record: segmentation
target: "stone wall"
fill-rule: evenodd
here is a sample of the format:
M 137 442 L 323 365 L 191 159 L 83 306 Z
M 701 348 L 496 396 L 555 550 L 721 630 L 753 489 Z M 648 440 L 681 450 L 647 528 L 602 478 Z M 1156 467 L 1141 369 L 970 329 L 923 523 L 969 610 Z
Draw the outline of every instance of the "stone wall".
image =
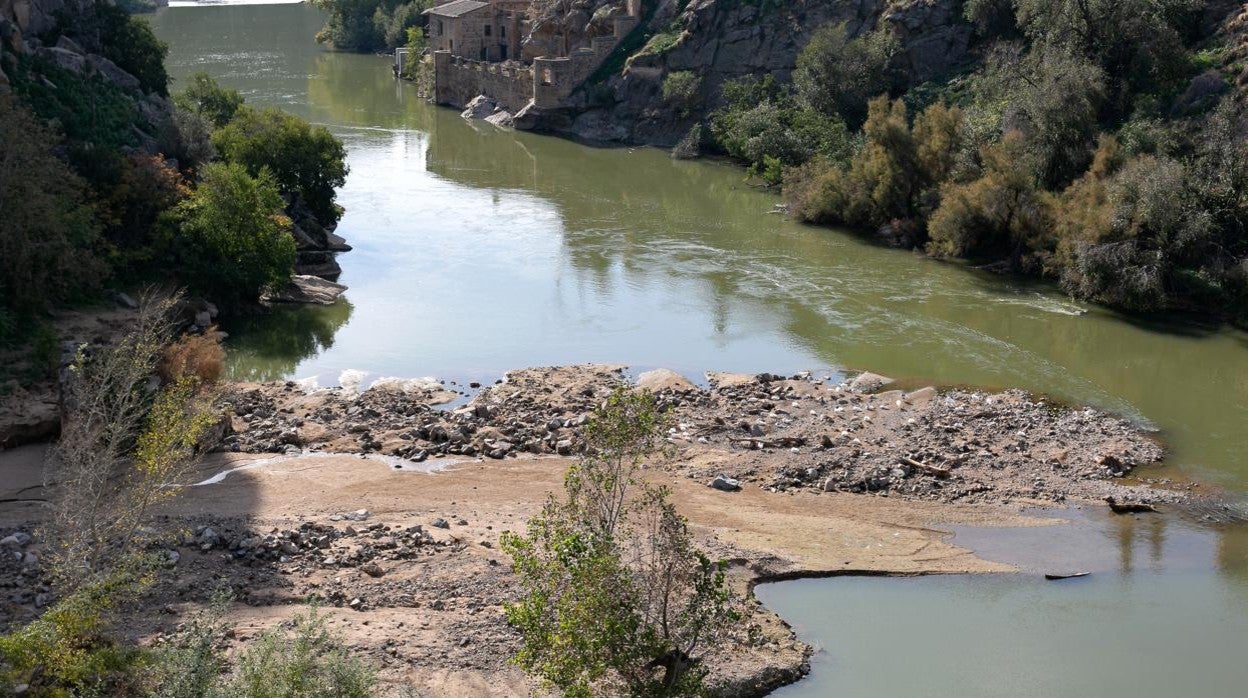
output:
M 594 37 L 590 47 L 577 49 L 571 56 L 553 58 L 541 57 L 534 60 L 532 67 L 518 68 L 507 64 L 491 63 L 463 58 L 443 49 L 434 52 L 435 76 L 435 100 L 438 104 L 462 108 L 479 95 L 491 97 L 513 115 L 531 102 L 540 109 L 556 109 L 599 68 L 615 48 L 638 24 L 636 16 L 614 17 L 612 36 Z
M 439 51 L 434 54 L 435 64 L 435 101 L 439 104 L 462 108 L 479 95 L 486 95 L 494 99 L 507 110 L 514 113 L 527 105 L 534 97 L 533 69 L 515 67 L 466 59 L 452 56 L 449 52 Z

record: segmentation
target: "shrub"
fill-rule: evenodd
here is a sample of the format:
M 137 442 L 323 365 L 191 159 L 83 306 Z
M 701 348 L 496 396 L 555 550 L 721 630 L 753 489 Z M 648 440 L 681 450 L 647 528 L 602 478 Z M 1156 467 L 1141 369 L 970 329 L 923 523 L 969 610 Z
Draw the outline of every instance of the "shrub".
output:
M 214 134 L 213 143 L 224 160 L 243 165 L 252 176 L 259 177 L 262 170 L 268 170 L 283 194 L 300 197 L 323 226 L 330 227 L 338 221 L 342 211 L 334 203 L 337 187 L 344 185 L 347 172 L 344 144 L 323 127 L 310 125 L 307 121 L 273 108 L 258 111 L 247 107 L 241 107 L 233 120 Z
M 104 0 L 95 0 L 88 10 L 64 23 L 67 30 L 82 39 L 88 47 L 95 48 L 104 56 L 139 80 L 142 91 L 167 96 L 168 92 L 168 77 L 164 64 L 169 47 L 157 38 L 146 20 L 132 16 L 124 9 Z
M 778 172 L 780 168 L 799 165 L 817 157 L 835 160 L 845 160 L 851 148 L 849 136 L 844 124 L 835 116 L 830 117 L 795 103 L 791 96 L 776 87 L 769 76 L 762 80 L 744 79 L 726 83 L 723 89 L 727 105 L 712 115 L 710 128 L 714 140 L 725 153 L 749 164 L 755 173 Z M 768 169 L 769 160 L 774 164 Z
M 130 332 L 112 345 L 78 353 L 66 380 L 64 401 L 67 406 L 60 439 L 46 457 L 44 470 L 49 482 L 55 482 L 46 523 L 46 536 L 53 544 L 45 554 L 45 562 L 61 588 L 74 589 L 94 581 L 129 558 L 142 539 L 154 505 L 176 494 L 180 480 L 207 442 L 218 415 L 212 390 L 190 377 L 154 389 L 150 383 L 173 332 L 172 310 L 178 299 L 145 300 Z
M 212 163 L 203 168 L 203 179 L 192 195 L 175 209 L 175 216 L 181 224 L 181 234 L 176 243 L 182 270 L 191 285 L 215 298 L 231 300 L 255 300 L 266 289 L 283 283 L 289 279 L 296 255 L 295 242 L 289 232 L 290 222 L 282 213 L 283 201 L 275 179 L 264 168 L 253 178 L 241 164 Z
M 167 383 L 175 383 L 186 378 L 192 378 L 204 384 L 218 383 L 224 372 L 225 362 L 225 352 L 222 346 L 220 333 L 211 332 L 204 334 L 188 334 L 169 345 L 163 352 L 158 370 L 160 377 Z
M 825 114 L 836 114 L 852 127 L 858 126 L 866 117 L 868 99 L 890 92 L 898 82 L 892 63 L 901 50 L 900 43 L 888 29 L 879 29 L 855 38 L 850 38 L 846 23 L 826 25 L 816 31 L 798 57 L 793 79 L 797 94 L 804 103 Z
M 100 261 L 99 225 L 92 207 L 88 203 L 85 185 L 53 152 L 58 138 L 13 100 L 0 96 L 0 207 L 4 221 L 0 239 L 0 308 L 7 309 L 15 319 L 48 309 L 56 304 L 79 298 L 98 287 L 105 271 Z
M 137 648 L 116 642 L 112 634 L 116 610 L 120 603 L 135 595 L 148 581 L 137 566 L 129 565 L 120 568 L 108 576 L 83 587 L 54 604 L 37 619 L 23 627 L 0 637 L 0 692 L 18 696 L 17 686 L 25 685 L 24 695 L 52 696 L 135 695 L 139 689 L 136 679 L 143 655 Z
M 98 77 L 87 78 L 37 59 L 26 62 L 13 78 L 14 92 L 22 98 L 28 108 L 47 122 L 56 122 L 67 141 L 88 144 L 110 151 L 133 145 L 137 142 L 131 126 L 137 126 L 140 119 L 137 106 L 133 99 L 117 86 Z M 40 76 L 47 78 L 46 83 Z
M 714 563 L 694 546 L 686 524 L 670 503 L 670 491 L 643 483 L 638 475 L 643 460 L 662 444 L 664 421 L 651 394 L 619 389 L 596 411 L 585 431 L 587 454 L 566 474 L 564 499 L 551 498 L 538 515 L 530 519 L 526 536 L 504 532 L 501 545 L 511 556 L 521 583 L 521 599 L 506 608 L 508 620 L 520 630 L 523 644 L 513 660 L 565 695 L 586 696 L 609 692 L 636 695 L 702 695 L 705 672 L 699 657 L 735 617 L 721 564 Z
M 1000 143 L 982 148 L 983 174 L 979 179 L 963 184 L 948 184 L 942 192 L 940 206 L 929 220 L 929 252 L 938 256 L 971 256 L 994 259 L 1008 259 L 1012 270 L 1023 270 L 1024 256 L 1046 232 L 1048 224 L 1045 202 L 1023 156 L 1025 147 L 1022 134 L 1011 130 Z
M 250 698 L 302 698 L 306 696 L 333 696 L 337 698 L 372 698 L 377 682 L 376 674 L 360 660 L 349 655 L 339 638 L 326 627 L 324 618 L 313 608 L 309 613 L 297 615 L 292 621 L 293 628 L 280 628 L 266 633 L 237 658 L 237 665 L 223 692 L 228 696 L 246 696 Z
M 244 101 L 240 93 L 235 90 L 222 87 L 218 82 L 206 73 L 200 71 L 189 78 L 187 86 L 173 97 L 178 108 L 197 114 L 206 119 L 215 127 L 222 127 L 232 120 Z
M 698 105 L 701 97 L 700 93 L 702 84 L 702 78 L 691 71 L 673 71 L 666 76 L 662 84 L 662 92 L 665 102 L 679 110 L 682 115 L 686 115 Z

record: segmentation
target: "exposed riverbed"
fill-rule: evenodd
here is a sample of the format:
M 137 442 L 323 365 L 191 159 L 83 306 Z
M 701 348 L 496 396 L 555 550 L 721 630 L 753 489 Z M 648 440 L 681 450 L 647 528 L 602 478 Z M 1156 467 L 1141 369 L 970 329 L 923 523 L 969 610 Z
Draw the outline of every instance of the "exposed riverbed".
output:
M 251 380 L 314 376 L 331 385 L 345 369 L 369 370 L 372 377 L 428 375 L 492 383 L 506 368 L 596 362 L 672 368 L 695 376 L 703 369 L 792 372 L 831 366 L 866 368 L 913 381 L 1024 388 L 1155 424 L 1171 451 L 1167 464 L 1139 474 L 1211 481 L 1242 495 L 1248 484 L 1248 337 L 1239 332 L 1139 323 L 1067 299 L 1044 286 L 1022 284 L 870 245 L 848 234 L 796 225 L 770 212 L 776 198 L 742 184 L 742 171 L 729 165 L 675 161 L 654 150 L 602 149 L 465 122 L 454 112 L 429 107 L 408 84 L 394 82 L 383 58 L 326 52 L 311 39 L 322 21 L 316 11 L 304 5 L 172 7 L 152 17 L 157 33 L 171 45 L 169 65 L 175 80 L 201 69 L 243 92 L 250 104 L 281 107 L 328 126 L 347 143 L 351 173 L 339 201 L 348 209 L 339 231 L 356 249 L 340 258 L 349 292 L 335 307 L 286 309 L 230 327 L 233 375 Z M 1194 548 L 1210 551 L 1178 564 L 1172 556 L 1058 589 L 1019 580 L 826 580 L 767 588 L 763 596 L 824 648 L 811 679 L 794 689 L 809 695 L 898 695 L 921 676 L 948 673 L 923 685 L 923 695 L 991 695 L 1013 668 L 1000 664 L 977 685 L 965 659 L 990 651 L 1020 660 L 1033 656 L 1065 684 L 1019 679 L 1059 692 L 1099 694 L 1105 666 L 1136 666 L 1163 656 L 1166 677 L 1206 696 L 1243 680 L 1240 643 L 1191 639 L 1241 637 L 1246 619 L 1248 536 L 1236 529 L 1199 529 Z M 1174 695 L 1172 681 L 1132 681 L 1134 695 Z M 916 665 L 917 638 L 946 626 Z M 948 627 L 941 619 L 958 608 L 975 621 Z M 1158 622 L 1190 608 L 1191 625 Z M 1125 541 L 1110 550 L 1116 557 L 1134 551 L 1140 543 Z M 1020 619 L 1050 628 L 1020 636 Z M 825 617 L 805 611 L 815 603 L 838 612 Z M 1067 613 L 1044 612 L 1058 603 Z

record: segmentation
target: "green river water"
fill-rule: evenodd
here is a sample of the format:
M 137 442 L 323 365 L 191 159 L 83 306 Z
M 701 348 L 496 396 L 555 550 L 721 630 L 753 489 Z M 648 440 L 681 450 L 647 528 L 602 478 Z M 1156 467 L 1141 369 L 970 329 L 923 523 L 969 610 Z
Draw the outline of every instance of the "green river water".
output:
M 331 386 L 347 368 L 384 376 L 493 380 L 509 368 L 607 361 L 641 369 L 664 366 L 697 378 L 704 370 L 774 371 L 847 367 L 868 369 L 911 381 L 1023 388 L 1125 414 L 1155 427 L 1171 451 L 1168 462 L 1145 475 L 1204 481 L 1243 498 L 1248 481 L 1248 334 L 1223 329 L 1138 321 L 1070 300 L 1046 286 L 1010 280 L 876 246 L 843 232 L 798 225 L 772 213 L 776 198 L 744 184 L 742 170 L 726 164 L 676 161 L 653 149 L 598 149 L 550 137 L 500 131 L 422 102 L 411 85 L 393 81 L 386 58 L 325 51 L 313 41 L 321 15 L 306 5 L 171 6 L 150 18 L 159 36 L 170 43 L 169 70 L 175 81 L 201 69 L 242 92 L 251 105 L 275 105 L 327 126 L 346 142 L 351 173 L 338 199 L 347 209 L 338 231 L 356 249 L 339 257 L 349 292 L 336 306 L 286 308 L 230 325 L 231 371 L 239 379 L 312 378 Z M 1248 539 L 1242 529 L 1088 519 L 1077 528 L 1088 534 L 1037 562 L 1046 543 L 1023 535 L 959 533 L 957 542 L 1026 568 L 1070 559 L 1075 549 L 1098 574 L 1058 586 L 1033 577 L 811 580 L 761 587 L 758 594 L 821 649 L 811 678 L 785 691 L 790 695 L 919 696 L 1068 695 L 1202 696 L 1248 695 Z

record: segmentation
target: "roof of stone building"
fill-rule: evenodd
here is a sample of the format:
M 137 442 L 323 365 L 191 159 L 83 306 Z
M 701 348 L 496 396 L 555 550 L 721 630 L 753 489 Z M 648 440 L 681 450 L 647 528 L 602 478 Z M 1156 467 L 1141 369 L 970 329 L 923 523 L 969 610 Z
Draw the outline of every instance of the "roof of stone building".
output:
M 479 9 L 485 8 L 489 6 L 487 2 L 482 2 L 478 0 L 452 0 L 454 1 L 425 10 L 423 14 L 434 15 L 444 17 L 459 17 Z

